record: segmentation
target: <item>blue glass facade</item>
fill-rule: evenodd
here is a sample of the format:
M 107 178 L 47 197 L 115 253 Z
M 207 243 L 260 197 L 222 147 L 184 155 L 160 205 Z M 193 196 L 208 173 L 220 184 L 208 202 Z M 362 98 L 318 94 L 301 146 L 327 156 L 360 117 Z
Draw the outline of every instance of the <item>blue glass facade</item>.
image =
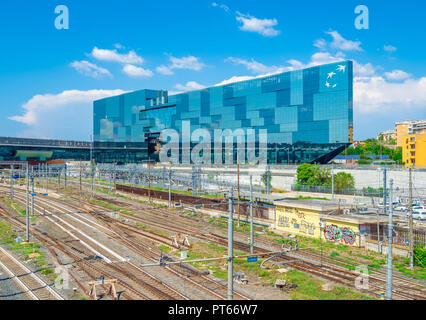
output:
M 168 96 L 166 91 L 143 90 L 100 100 L 94 102 L 94 135 L 95 143 L 107 143 L 114 146 L 139 149 L 136 156 L 130 152 L 127 161 L 131 162 L 149 158 L 156 159 L 156 144 L 163 129 L 174 129 L 182 135 L 182 123 L 189 123 L 191 132 L 197 129 L 204 128 L 212 132 L 216 129 L 242 129 L 267 130 L 268 144 L 267 157 L 269 163 L 299 163 L 308 162 L 327 163 L 352 143 L 353 127 L 353 64 L 350 60 L 251 80 Z M 103 160 L 107 162 L 112 159 L 108 156 Z

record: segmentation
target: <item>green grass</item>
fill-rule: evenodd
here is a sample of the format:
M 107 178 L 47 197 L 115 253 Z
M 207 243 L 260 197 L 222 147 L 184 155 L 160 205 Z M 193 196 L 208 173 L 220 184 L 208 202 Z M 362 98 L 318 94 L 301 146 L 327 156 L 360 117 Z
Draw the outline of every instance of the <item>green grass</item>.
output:
M 162 251 L 166 252 L 170 252 L 171 250 L 171 248 L 165 245 L 158 245 L 158 248 Z
M 31 260 L 39 267 L 41 272 L 46 275 L 52 274 L 54 272 L 51 269 L 44 267 L 47 264 L 44 253 L 40 249 L 40 244 L 36 243 L 18 243 L 15 241 L 18 236 L 13 230 L 11 225 L 6 222 L 0 222 L 0 241 L 7 249 L 24 255 L 24 258 L 27 262 L 30 258 L 29 257 L 30 254 L 36 253 L 39 255 Z
M 324 282 L 314 278 L 307 274 L 303 272 L 295 270 L 290 270 L 283 276 L 278 277 L 285 280 L 289 283 L 297 285 L 297 288 L 291 291 L 290 294 L 293 300 L 370 300 L 375 299 L 362 294 L 358 293 L 344 287 L 338 286 L 334 287 L 331 291 L 326 291 L 322 290 L 322 286 Z

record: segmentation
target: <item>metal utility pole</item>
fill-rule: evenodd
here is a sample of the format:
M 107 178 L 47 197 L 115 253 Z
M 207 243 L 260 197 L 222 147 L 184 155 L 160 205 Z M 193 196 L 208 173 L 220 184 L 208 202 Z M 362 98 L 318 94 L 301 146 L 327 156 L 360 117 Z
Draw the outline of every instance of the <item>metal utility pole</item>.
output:
M 334 202 L 334 164 L 332 164 L 332 199 Z
M 148 188 L 149 198 L 149 202 L 151 202 L 151 179 L 150 162 L 150 157 L 149 155 L 148 162 Z
M 80 158 L 80 171 L 79 182 L 80 196 L 82 195 L 82 163 Z
M 27 161 L 26 168 L 26 241 L 29 242 L 29 168 L 28 163 Z
M 412 201 L 413 203 L 412 196 L 412 169 L 410 166 L 409 171 L 409 250 L 410 264 L 410 268 L 413 269 L 414 267 L 414 254 L 413 250 L 414 246 L 413 227 L 413 208 Z
M 31 216 L 34 216 L 34 196 L 31 196 Z
M 254 250 L 254 242 L 253 225 L 253 199 L 252 180 L 252 175 L 250 175 L 250 253 L 253 254 Z
M 393 258 L 392 246 L 393 238 L 393 179 L 391 179 L 390 182 L 390 204 L 389 211 L 388 234 L 388 251 L 387 274 L 387 300 L 392 300 L 392 284 Z
M 58 178 L 58 192 L 60 188 L 60 186 L 61 172 L 58 168 L 57 172 Z
M 31 166 L 31 179 L 32 189 L 32 193 L 34 193 L 34 166 Z
M 383 212 L 386 216 L 387 208 L 386 210 L 387 202 L 387 174 L 386 165 L 383 170 Z M 379 215 L 379 211 L 377 214 L 377 226 L 378 246 L 380 254 L 382 252 L 381 247 L 380 227 Z
M 14 167 L 15 166 L 11 165 L 10 178 L 10 189 L 11 199 L 11 203 L 13 203 L 14 199 Z
M 383 213 L 386 214 L 387 210 L 387 174 L 386 165 L 384 168 L 383 192 Z
M 169 205 L 168 203 L 170 209 L 172 207 L 171 192 L 171 168 L 169 168 L 169 180 L 168 178 L 169 182 Z
M 229 208 L 228 229 L 228 283 L 228 300 L 233 300 L 233 201 L 232 196 L 233 198 L 233 194 L 232 187 L 229 193 Z
M 116 190 L 116 162 L 114 159 L 113 174 L 113 178 L 114 190 Z
M 48 190 L 48 184 L 49 180 L 48 182 L 50 171 L 50 169 L 46 163 L 45 168 L 45 176 L 46 186 L 45 184 L 46 188 L 45 191 L 47 194 Z
M 67 186 L 67 165 L 65 162 L 65 166 L 64 171 L 65 172 L 64 179 L 64 187 L 66 190 Z
M 162 172 L 162 183 L 164 189 L 165 187 L 165 168 L 163 165 Z
M 109 192 L 112 192 L 112 174 L 110 170 L 108 170 L 109 174 L 108 173 L 109 183 Z
M 237 207 L 238 217 L 238 228 L 240 225 L 240 178 L 239 161 L 239 157 L 237 152 L 237 183 L 238 201 Z
M 90 156 L 91 174 L 91 193 L 90 200 L 93 200 L 94 184 L 94 180 L 93 163 L 93 135 L 90 135 L 91 140 L 90 149 Z

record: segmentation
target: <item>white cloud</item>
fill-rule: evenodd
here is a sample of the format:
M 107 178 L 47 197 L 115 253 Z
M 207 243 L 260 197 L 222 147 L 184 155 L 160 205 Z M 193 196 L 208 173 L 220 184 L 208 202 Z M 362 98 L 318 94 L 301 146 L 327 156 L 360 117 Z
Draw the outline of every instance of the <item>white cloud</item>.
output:
M 186 91 L 200 90 L 206 88 L 206 86 L 200 84 L 194 81 L 190 81 L 185 84 L 186 85 L 179 84 L 175 85 L 175 89 L 185 92 Z
M 414 110 L 424 110 L 426 103 L 426 76 L 419 79 L 406 79 L 403 83 L 387 82 L 381 75 L 369 78 L 354 78 L 354 101 L 355 107 L 360 113 L 371 114 L 385 114 L 390 112 L 403 115 L 406 112 Z
M 87 61 L 75 61 L 70 64 L 71 68 L 72 67 L 80 73 L 86 76 L 94 78 L 100 78 L 103 76 L 107 76 L 112 77 L 112 74 L 106 69 L 98 66 Z
M 255 73 L 268 73 L 277 71 L 277 70 L 281 68 L 274 66 L 267 66 L 252 59 L 250 61 L 242 59 L 232 57 L 228 57 L 225 61 L 229 61 L 233 63 L 238 65 L 242 65 L 246 66 L 247 69 Z
M 196 71 L 200 71 L 206 65 L 201 62 L 200 61 L 198 57 L 192 56 L 188 56 L 180 58 L 169 56 L 170 64 L 166 66 L 162 65 L 156 68 L 156 71 L 161 74 L 166 75 L 172 75 L 174 74 L 173 70 L 178 69 L 187 69 Z
M 391 45 L 385 45 L 384 48 L 385 51 L 388 52 L 393 52 L 397 51 L 397 48 Z
M 357 77 L 371 77 L 375 75 L 376 75 L 376 68 L 370 63 L 365 64 L 361 64 L 355 61 L 354 62 L 354 76 Z
M 156 68 L 157 73 L 159 73 L 165 75 L 172 75 L 174 74 L 172 70 L 168 67 L 164 65 L 162 65 Z
M 177 57 L 170 56 L 170 60 L 173 64 L 169 67 L 172 69 L 189 69 L 197 71 L 200 71 L 205 65 L 199 61 L 199 58 L 193 56 L 189 56 L 180 58 L 175 58 Z
M 144 59 L 136 54 L 136 52 L 132 50 L 125 54 L 118 53 L 116 49 L 112 50 L 104 49 L 99 49 L 95 46 L 91 54 L 95 59 L 103 61 L 116 62 L 126 64 L 135 64 L 139 65 L 144 63 Z
M 55 94 L 40 94 L 33 97 L 22 106 L 23 110 L 22 115 L 11 117 L 10 119 L 26 125 L 25 129 L 16 135 L 20 137 L 67 139 L 84 140 L 88 140 L 88 135 L 93 132 L 93 101 L 107 97 L 126 93 L 122 90 L 90 90 L 86 91 L 74 90 L 70 90 Z
M 394 70 L 391 72 L 385 72 L 384 75 L 388 80 L 394 80 L 396 81 L 403 80 L 407 79 L 411 77 L 411 74 L 405 72 L 401 70 Z
M 273 28 L 278 25 L 278 21 L 275 19 L 259 19 L 253 16 L 247 14 L 243 14 L 239 12 L 237 12 L 236 20 L 243 24 L 239 27 L 241 31 L 255 32 L 267 37 L 271 37 L 276 36 L 280 34 L 279 30 Z
M 327 43 L 326 40 L 321 38 L 322 39 L 317 39 L 314 43 L 313 45 L 318 48 L 321 49 L 325 49 L 327 47 Z
M 128 64 L 123 67 L 123 72 L 129 76 L 134 77 L 151 77 L 153 76 L 153 72 L 150 70 L 144 69 L 140 67 L 135 66 L 130 64 Z
M 328 34 L 333 38 L 333 41 L 330 43 L 330 47 L 333 49 L 345 51 L 362 51 L 364 50 L 360 47 L 361 43 L 360 41 L 354 41 L 348 40 L 344 38 L 336 31 L 330 31 L 325 33 Z M 322 49 L 326 49 L 325 48 L 327 44 L 325 40 L 323 39 L 318 39 L 313 45 Z
M 231 9 L 227 6 L 223 4 L 218 4 L 220 3 L 213 2 L 212 5 L 214 7 L 218 7 L 222 9 L 227 12 L 231 11 L 229 10 Z
M 303 69 L 325 64 L 328 64 L 345 60 L 345 55 L 339 51 L 336 55 L 333 55 L 328 52 L 317 52 L 311 56 L 311 60 L 306 64 L 298 60 L 294 59 L 288 60 L 287 62 L 289 66 L 279 68 L 283 72 L 287 71 L 291 71 Z
M 68 90 L 58 94 L 50 94 L 36 95 L 22 106 L 25 112 L 22 116 L 16 116 L 10 117 L 10 119 L 19 122 L 29 125 L 36 125 L 40 119 L 40 114 L 43 113 L 57 110 L 73 103 L 91 103 L 95 100 L 101 99 L 105 97 L 117 95 L 124 93 L 122 90 L 91 90 L 87 91 L 73 90 Z
M 339 62 L 345 59 L 345 55 L 343 53 L 339 52 L 335 55 L 333 55 L 328 52 L 320 52 L 313 54 L 311 58 L 311 62 L 308 65 L 308 67 L 311 67 L 319 65 L 332 63 L 337 62 Z

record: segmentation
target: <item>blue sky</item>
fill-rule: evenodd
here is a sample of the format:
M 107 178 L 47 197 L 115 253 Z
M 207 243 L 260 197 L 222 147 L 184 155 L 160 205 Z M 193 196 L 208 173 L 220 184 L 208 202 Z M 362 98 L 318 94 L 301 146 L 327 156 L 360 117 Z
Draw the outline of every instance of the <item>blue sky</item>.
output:
M 0 136 L 12 136 L 87 140 L 92 130 L 92 100 L 118 93 L 145 88 L 164 89 L 174 92 L 214 85 L 230 78 L 241 79 L 345 59 L 355 60 L 354 107 L 355 140 L 374 137 L 378 131 L 392 129 L 395 121 L 410 119 L 426 119 L 426 43 L 424 39 L 426 2 L 413 0 L 401 1 L 364 0 L 292 1 L 265 0 L 261 1 L 240 0 L 220 1 L 189 0 L 173 1 L 96 0 L 86 1 L 2 1 L 0 12 L 0 25 L 2 32 L 0 59 Z M 54 11 L 57 5 L 66 5 L 69 10 L 69 30 L 56 30 L 54 22 L 57 16 Z M 369 30 L 355 29 L 355 7 L 362 4 L 369 8 Z

